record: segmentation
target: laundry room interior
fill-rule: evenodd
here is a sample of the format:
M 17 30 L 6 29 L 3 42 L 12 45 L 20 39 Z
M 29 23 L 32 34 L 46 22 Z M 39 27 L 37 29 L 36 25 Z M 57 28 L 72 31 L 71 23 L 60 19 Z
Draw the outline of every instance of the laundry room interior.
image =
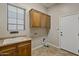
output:
M 79 27 L 78 29 L 79 25 L 79 3 L 0 3 L 0 56 L 79 56 Z

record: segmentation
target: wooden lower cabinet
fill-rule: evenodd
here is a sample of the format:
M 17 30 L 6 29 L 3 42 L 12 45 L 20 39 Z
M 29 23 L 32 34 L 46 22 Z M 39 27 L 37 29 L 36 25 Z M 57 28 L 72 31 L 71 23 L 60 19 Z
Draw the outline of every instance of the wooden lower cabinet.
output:
M 14 45 L 10 45 L 8 46 L 0 47 L 0 55 L 5 56 L 15 56 L 16 54 L 16 46 Z
M 24 42 L 22 42 L 15 44 L 4 46 L 0 47 L 0 55 L 3 56 L 31 56 L 31 40 Z
M 28 44 L 18 45 L 17 49 L 18 47 L 18 55 L 21 56 L 30 56 L 31 54 L 31 44 L 29 42 Z

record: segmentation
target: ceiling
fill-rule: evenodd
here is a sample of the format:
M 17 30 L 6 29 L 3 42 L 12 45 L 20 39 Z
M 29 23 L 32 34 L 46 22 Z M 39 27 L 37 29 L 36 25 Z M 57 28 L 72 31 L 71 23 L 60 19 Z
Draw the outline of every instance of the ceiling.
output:
M 47 8 L 49 8 L 57 3 L 41 3 L 41 5 Z

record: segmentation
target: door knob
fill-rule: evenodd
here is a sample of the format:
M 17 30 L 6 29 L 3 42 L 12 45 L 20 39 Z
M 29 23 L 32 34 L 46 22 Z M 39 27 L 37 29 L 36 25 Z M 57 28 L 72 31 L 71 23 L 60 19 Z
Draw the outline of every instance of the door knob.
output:
M 63 36 L 63 34 L 59 34 L 62 36 Z

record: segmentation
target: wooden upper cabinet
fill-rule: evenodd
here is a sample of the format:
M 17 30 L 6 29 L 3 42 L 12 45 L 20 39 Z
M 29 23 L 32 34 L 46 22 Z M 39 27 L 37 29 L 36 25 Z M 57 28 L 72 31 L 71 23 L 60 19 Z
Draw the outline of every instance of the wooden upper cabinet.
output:
M 48 16 L 42 13 L 41 14 L 41 28 L 46 28 L 47 17 Z
M 48 35 L 48 31 L 49 33 L 51 23 L 50 22 L 50 16 L 45 14 L 41 14 L 41 28 L 46 28 L 47 33 Z
M 31 27 L 40 27 L 41 26 L 41 22 L 40 18 L 41 16 L 39 12 L 35 11 L 31 11 Z
M 50 19 L 51 17 L 47 15 L 46 20 L 46 26 L 47 34 L 49 32 L 51 24 L 51 20 Z
M 32 9 L 30 11 L 30 27 L 33 28 L 37 28 L 35 27 L 41 28 L 45 28 L 47 30 L 47 34 L 49 32 L 50 28 L 50 16 L 39 11 Z
M 49 28 L 50 28 L 51 23 L 50 22 L 50 16 L 47 15 L 46 20 L 46 27 Z
M 37 27 L 45 28 L 50 25 L 48 24 L 50 23 L 46 23 L 50 21 L 50 16 L 39 11 L 32 9 L 31 9 L 29 13 L 30 13 L 30 26 L 33 27 Z

